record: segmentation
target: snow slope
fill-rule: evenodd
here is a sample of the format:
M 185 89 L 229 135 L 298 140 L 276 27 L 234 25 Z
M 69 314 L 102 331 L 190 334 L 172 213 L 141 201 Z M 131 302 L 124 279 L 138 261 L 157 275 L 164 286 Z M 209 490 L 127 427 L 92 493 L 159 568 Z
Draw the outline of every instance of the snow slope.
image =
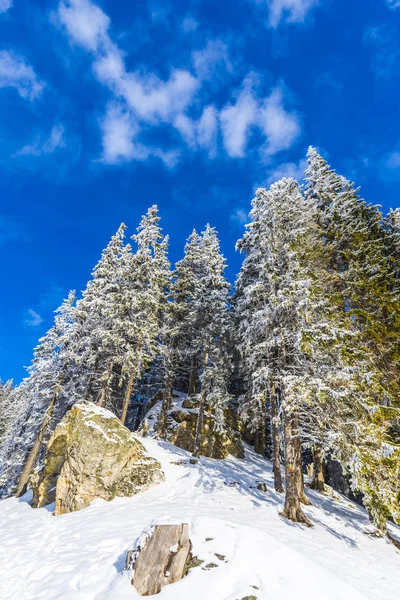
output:
M 188 577 L 177 583 L 164 588 L 159 596 L 161 600 L 238 600 L 248 596 L 268 600 L 366 600 L 398 600 L 400 593 L 400 554 L 387 540 L 371 538 L 363 532 L 370 528 L 365 511 L 339 495 L 328 497 L 309 491 L 314 506 L 304 509 L 315 525 L 310 529 L 285 521 L 280 515 L 283 497 L 273 491 L 271 465 L 247 448 L 245 460 L 231 459 L 220 461 L 202 458 L 198 464 L 175 465 L 170 462 L 188 458 L 187 453 L 166 443 L 147 438 L 141 439 L 150 454 L 161 462 L 166 476 L 165 482 L 130 499 L 116 499 L 109 503 L 99 499 L 80 512 L 52 517 L 52 507 L 33 509 L 28 504 L 28 494 L 20 500 L 8 499 L 0 502 L 0 600 L 126 600 L 138 597 L 124 569 L 125 555 L 136 539 L 154 520 L 167 522 L 171 519 L 189 522 L 194 554 L 217 567 L 192 569 Z M 264 494 L 255 487 L 258 481 L 267 482 L 268 492 Z

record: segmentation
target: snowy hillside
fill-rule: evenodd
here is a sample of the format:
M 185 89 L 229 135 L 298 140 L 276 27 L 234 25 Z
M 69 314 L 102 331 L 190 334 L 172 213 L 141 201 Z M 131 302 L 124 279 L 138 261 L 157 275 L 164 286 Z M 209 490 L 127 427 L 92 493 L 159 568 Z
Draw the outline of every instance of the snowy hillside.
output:
M 126 600 L 138 597 L 124 569 L 126 552 L 146 527 L 154 520 L 166 522 L 171 518 L 189 522 L 194 554 L 204 561 L 202 566 L 191 570 L 188 577 L 163 589 L 159 598 L 167 600 L 238 600 L 244 598 L 272 600 L 322 600 L 398 600 L 400 587 L 400 554 L 388 541 L 364 535 L 371 527 L 364 510 L 336 494 L 330 497 L 308 491 L 314 505 L 305 509 L 315 526 L 310 529 L 287 521 L 278 516 L 284 498 L 273 491 L 271 466 L 247 448 L 245 460 L 231 459 L 223 461 L 201 458 L 198 464 L 189 464 L 189 454 L 166 443 L 147 438 L 141 440 L 150 454 L 161 462 L 166 476 L 165 482 L 132 498 L 117 499 L 111 502 L 96 500 L 85 510 L 56 517 L 51 516 L 52 507 L 33 510 L 28 504 L 29 494 L 19 501 L 14 498 L 0 501 L 0 599 L 8 600 Z M 267 494 L 257 489 L 257 482 L 267 483 Z M 184 460 L 185 464 L 171 464 Z

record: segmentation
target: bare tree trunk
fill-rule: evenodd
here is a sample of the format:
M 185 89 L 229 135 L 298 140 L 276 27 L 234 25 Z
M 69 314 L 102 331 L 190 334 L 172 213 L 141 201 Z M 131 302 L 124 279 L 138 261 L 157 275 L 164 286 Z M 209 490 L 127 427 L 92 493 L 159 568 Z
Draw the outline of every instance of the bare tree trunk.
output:
M 192 361 L 190 374 L 188 392 L 188 396 L 196 394 L 197 384 L 197 363 L 195 358 L 193 358 Z
M 192 452 L 193 457 L 199 457 L 200 453 L 201 441 L 201 435 L 203 424 L 204 415 L 205 409 L 205 405 L 207 389 L 206 383 L 203 379 L 202 391 L 201 392 L 199 408 L 198 416 L 196 425 L 193 454 Z M 204 371 L 208 365 L 209 355 L 208 348 L 207 350 L 206 348 L 204 356 Z
M 16 492 L 16 497 L 22 496 L 26 491 L 29 479 L 37 458 L 45 434 L 52 415 L 59 391 L 63 382 L 65 375 L 65 368 L 60 376 L 58 381 L 54 389 L 51 401 L 49 405 L 39 431 L 20 476 Z
M 280 445 L 279 430 L 277 422 L 278 417 L 277 404 L 277 394 L 275 385 L 271 385 L 271 396 L 270 400 L 271 404 L 271 428 L 273 452 L 273 462 L 274 484 L 275 490 L 278 492 L 284 492 L 281 473 L 280 456 Z
M 123 425 L 125 423 L 126 419 L 132 392 L 133 385 L 138 373 L 139 361 L 139 357 L 141 349 L 139 348 L 137 352 L 135 363 L 132 369 L 128 382 L 124 397 L 124 400 L 120 419 Z
M 108 373 L 107 377 L 103 383 L 102 387 L 99 394 L 98 399 L 96 403 L 98 407 L 104 407 L 105 405 L 108 384 L 110 380 L 112 373 L 113 368 L 113 364 L 112 362 L 108 369 Z
M 158 434 L 161 438 L 165 438 L 166 434 L 167 416 L 167 410 L 171 407 L 172 385 L 172 374 L 169 370 L 168 372 L 163 393 L 161 410 L 157 430 Z
M 284 431 L 285 453 L 285 475 L 286 483 L 285 504 L 282 516 L 292 521 L 306 524 L 311 527 L 311 523 L 304 514 L 301 505 L 300 491 L 302 487 L 301 462 L 301 446 L 298 442 L 299 435 L 298 426 L 298 416 L 294 413 L 289 413 L 285 408 L 284 415 Z
M 313 478 L 311 483 L 310 488 L 318 491 L 322 493 L 325 491 L 325 481 L 323 467 L 322 450 L 321 446 L 316 446 L 313 453 Z

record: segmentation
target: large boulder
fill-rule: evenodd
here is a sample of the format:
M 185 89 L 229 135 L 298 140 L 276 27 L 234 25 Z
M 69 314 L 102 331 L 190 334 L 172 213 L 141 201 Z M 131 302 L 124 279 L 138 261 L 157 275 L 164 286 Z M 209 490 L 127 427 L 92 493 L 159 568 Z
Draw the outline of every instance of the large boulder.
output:
M 154 459 L 148 456 L 143 446 L 113 413 L 88 402 L 79 402 L 73 406 L 57 427 L 49 441 L 43 467 L 32 480 L 33 492 L 33 507 L 44 506 L 55 501 L 55 515 L 79 510 L 86 507 L 96 498 L 110 500 L 118 496 L 131 496 L 164 480 L 160 464 Z

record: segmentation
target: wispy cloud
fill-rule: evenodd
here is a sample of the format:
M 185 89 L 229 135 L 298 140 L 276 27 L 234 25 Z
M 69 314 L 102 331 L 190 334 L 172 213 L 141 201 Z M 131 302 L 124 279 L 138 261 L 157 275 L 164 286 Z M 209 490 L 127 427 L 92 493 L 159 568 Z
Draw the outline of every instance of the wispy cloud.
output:
M 152 156 L 160 158 L 168 168 L 172 168 L 180 157 L 176 151 L 164 151 L 158 148 L 152 148 L 141 143 L 135 139 L 140 129 L 131 113 L 122 109 L 117 103 L 109 104 L 106 114 L 101 121 L 103 149 L 102 161 L 108 164 L 116 164 L 133 160 L 143 161 Z
M 281 22 L 294 23 L 300 23 L 304 22 L 309 12 L 319 4 L 319 0 L 266 0 L 269 8 L 269 25 L 274 28 L 278 27 Z
M 390 154 L 386 161 L 386 166 L 390 169 L 400 169 L 400 152 L 395 151 Z
M 231 213 L 230 218 L 231 222 L 238 227 L 240 227 L 247 223 L 249 221 L 248 214 L 244 209 L 241 208 L 237 208 Z
M 41 136 L 37 136 L 35 140 L 30 144 L 23 146 L 20 150 L 15 153 L 15 156 L 28 156 L 26 155 L 39 156 L 45 154 L 51 154 L 58 149 L 64 148 L 66 144 L 64 138 L 64 127 L 59 124 L 53 126 L 49 136 L 48 136 L 43 142 Z
M 0 13 L 3 13 L 9 10 L 13 5 L 13 0 L 0 0 Z
M 31 66 L 25 62 L 23 58 L 11 52 L 2 50 L 0 53 L 0 88 L 11 87 L 16 89 L 21 97 L 26 98 L 32 101 L 40 96 L 44 87 L 44 83 L 39 80 L 35 72 Z
M 251 79 L 249 77 L 244 83 L 242 89 L 238 95 L 235 103 L 225 106 L 222 110 L 220 116 L 224 145 L 229 156 L 237 158 L 243 157 L 248 139 L 250 128 L 257 123 L 259 107 L 253 92 Z
M 397 29 L 392 28 L 388 25 L 382 25 L 366 28 L 364 35 L 364 42 L 373 50 L 371 65 L 376 77 L 389 79 L 395 74 L 400 71 L 400 48 L 398 42 L 398 34 Z
M 152 72 L 128 71 L 124 54 L 110 36 L 110 19 L 100 8 L 88 0 L 61 0 L 57 14 L 58 23 L 67 33 L 71 42 L 89 52 L 93 58 L 93 74 L 111 93 L 112 97 L 100 122 L 103 150 L 102 161 L 111 164 L 133 160 L 145 160 L 152 156 L 157 156 L 168 166 L 175 165 L 178 155 L 177 150 L 154 149 L 147 141 L 149 131 L 155 127 L 167 125 L 180 134 L 187 147 L 193 150 L 205 150 L 210 158 L 216 157 L 221 131 L 224 149 L 231 158 L 243 157 L 251 129 L 254 124 L 265 137 L 264 152 L 271 155 L 290 146 L 299 134 L 300 128 L 297 114 L 285 111 L 282 91 L 277 88 L 265 99 L 257 97 L 253 91 L 252 78 L 247 78 L 235 96 L 234 102 L 228 102 L 223 108 L 199 95 L 207 81 L 208 97 L 218 88 L 226 75 L 231 76 L 233 72 L 226 45 L 220 40 L 209 40 L 203 49 L 192 51 L 192 70 L 171 68 L 168 78 L 162 79 Z
M 192 57 L 195 70 L 199 78 L 203 80 L 205 79 L 209 80 L 219 75 L 218 67 L 222 67 L 221 71 L 230 73 L 233 71 L 233 67 L 229 58 L 228 49 L 226 44 L 220 40 L 209 40 L 203 50 L 194 51 Z
M 264 100 L 256 97 L 253 87 L 252 78 L 248 77 L 245 81 L 235 104 L 226 106 L 221 112 L 220 117 L 225 148 L 230 157 L 243 157 L 245 152 L 252 127 L 256 127 L 264 133 L 265 137 L 264 154 L 271 156 L 280 151 L 288 149 L 300 135 L 301 129 L 299 117 L 295 112 L 289 112 L 284 108 L 283 93 L 280 87 L 274 88 L 269 96 Z
M 259 124 L 265 135 L 267 140 L 265 151 L 267 155 L 273 155 L 280 151 L 290 148 L 299 135 L 301 130 L 299 116 L 294 112 L 288 112 L 284 106 L 283 93 L 281 88 L 275 88 L 263 104 L 260 110 Z
M 386 4 L 388 5 L 390 9 L 393 9 L 400 8 L 400 0 L 386 0 Z
M 36 327 L 40 326 L 43 322 L 43 319 L 41 315 L 34 310 L 29 308 L 26 312 L 26 316 L 24 320 L 24 324 L 29 327 Z
M 299 181 L 304 178 L 304 172 L 307 166 L 307 161 L 303 159 L 298 163 L 290 162 L 281 164 L 274 168 L 269 170 L 266 182 L 269 185 L 283 178 L 291 178 L 295 179 Z
M 182 29 L 185 33 L 192 32 L 196 30 L 198 26 L 198 22 L 194 19 L 192 17 L 188 16 L 183 20 L 182 25 Z

